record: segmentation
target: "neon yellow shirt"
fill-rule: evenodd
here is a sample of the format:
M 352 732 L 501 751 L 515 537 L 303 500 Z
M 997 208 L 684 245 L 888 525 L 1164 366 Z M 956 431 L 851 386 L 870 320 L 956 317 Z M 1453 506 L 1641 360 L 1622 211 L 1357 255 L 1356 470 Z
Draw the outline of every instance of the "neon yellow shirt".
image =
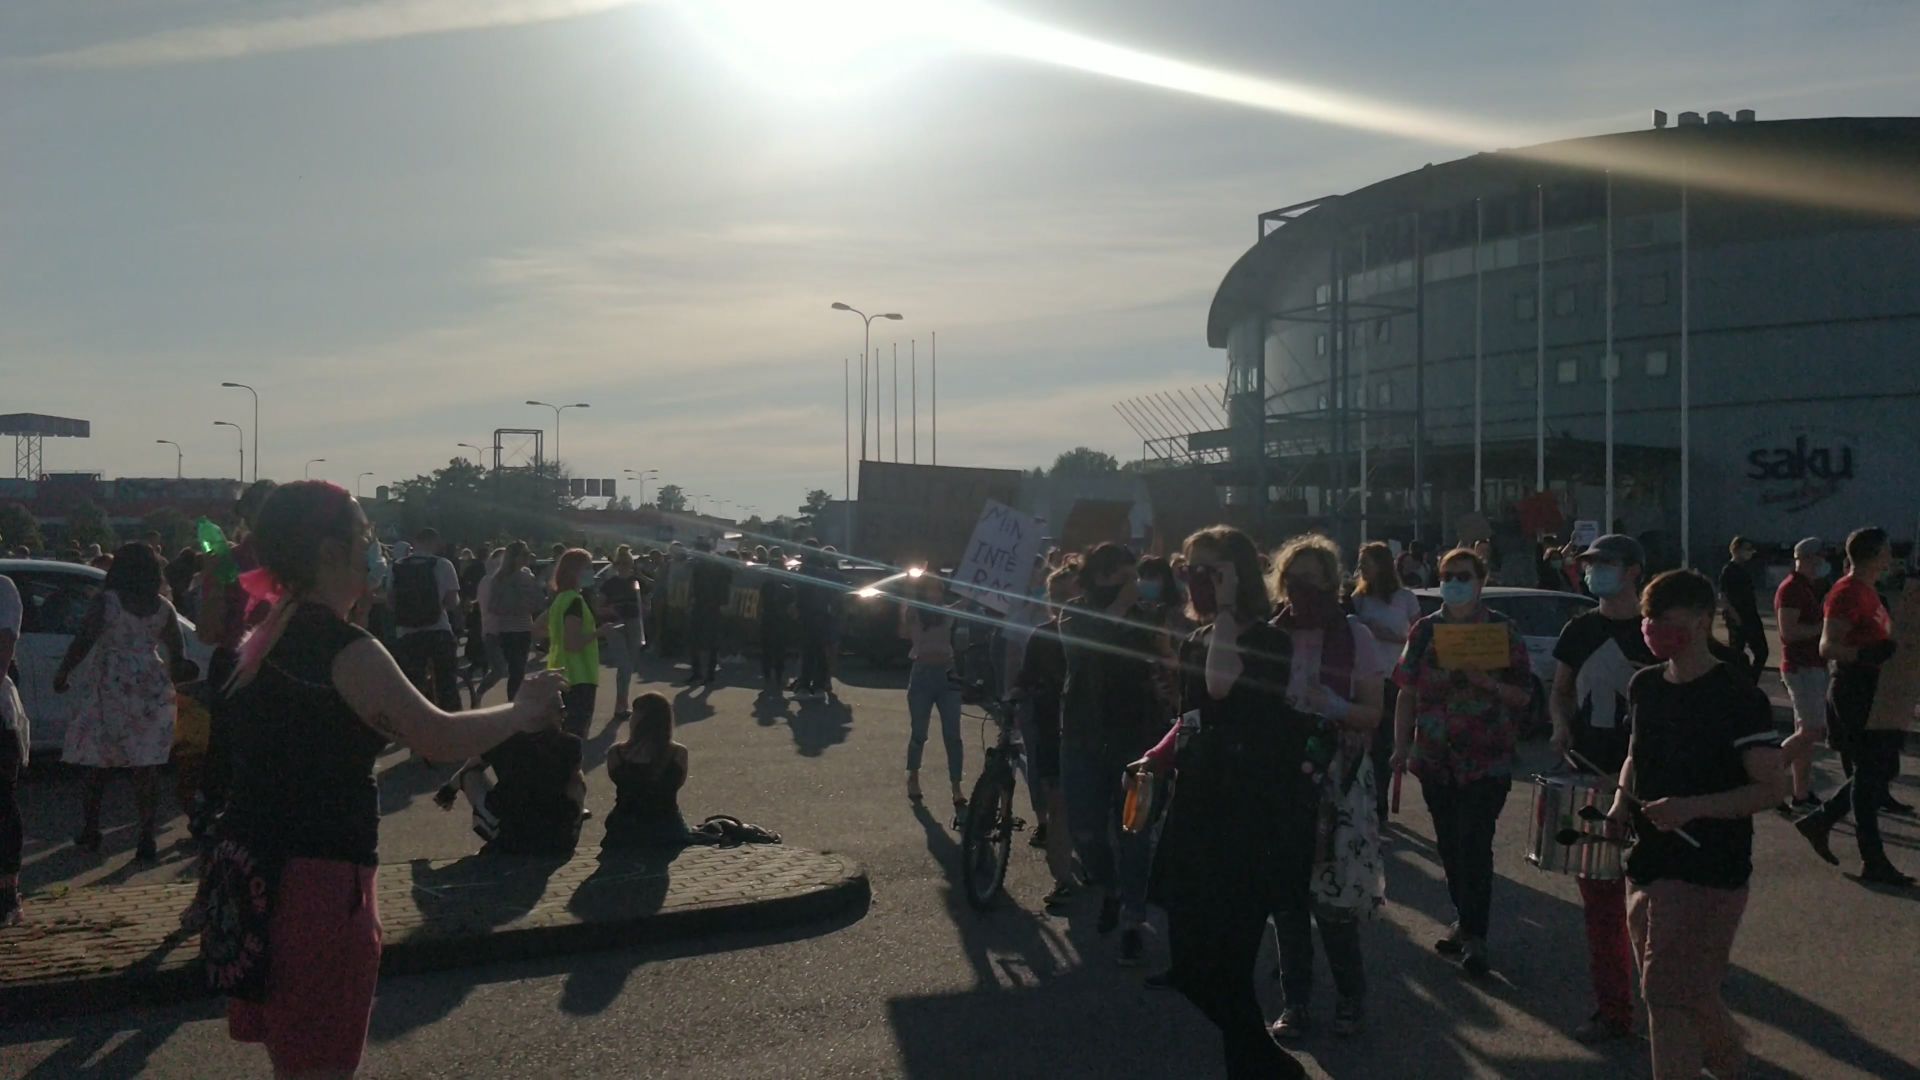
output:
M 594 615 L 583 594 L 577 590 L 568 590 L 555 596 L 548 612 L 549 650 L 547 665 L 549 669 L 562 671 L 570 685 L 597 685 L 600 667 L 599 650 Z M 586 647 L 578 651 L 568 651 L 565 647 L 565 618 L 578 602 L 582 627 L 587 639 Z

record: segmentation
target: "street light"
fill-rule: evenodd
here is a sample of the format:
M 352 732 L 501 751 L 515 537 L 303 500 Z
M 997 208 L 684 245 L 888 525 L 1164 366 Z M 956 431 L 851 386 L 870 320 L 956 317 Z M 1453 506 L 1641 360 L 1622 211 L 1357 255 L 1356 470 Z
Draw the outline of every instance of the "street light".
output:
M 576 403 L 565 405 L 558 405 L 536 400 L 528 400 L 524 403 L 531 406 L 547 407 L 554 411 L 555 418 L 554 461 L 557 468 L 561 461 L 561 444 L 560 431 L 561 415 L 565 409 L 579 408 L 583 409 L 591 406 L 587 403 Z
M 473 444 L 462 442 L 455 444 L 461 448 L 469 449 L 473 451 L 476 465 L 482 465 L 482 455 L 484 448 Z
M 322 463 L 326 463 L 327 459 L 323 458 L 315 458 L 307 461 L 303 467 L 303 479 L 311 480 L 310 469 L 312 464 Z
M 239 461 L 240 465 L 238 479 L 242 484 L 246 483 L 245 459 L 246 455 L 244 430 L 236 423 L 224 421 L 215 421 L 213 426 L 224 426 L 233 428 L 236 433 L 239 451 Z
M 172 445 L 176 450 L 176 480 L 183 478 L 183 452 L 179 444 L 173 440 L 163 439 L 155 439 L 156 444 Z
M 879 318 L 900 321 L 904 317 L 898 313 L 884 313 L 869 315 L 842 302 L 834 302 L 831 306 L 833 310 L 847 311 L 855 314 L 863 319 L 862 410 L 862 434 L 860 460 L 867 460 L 866 422 L 868 390 L 866 357 L 870 354 L 870 325 L 874 318 Z M 877 393 L 878 383 L 878 374 L 876 368 L 874 385 Z M 876 404 L 875 415 L 877 425 L 879 412 Z
M 258 481 L 259 449 L 258 443 L 259 423 L 259 397 L 257 391 L 250 385 L 229 381 L 220 383 L 223 388 L 237 388 L 246 390 L 253 396 L 253 418 L 254 432 L 253 445 L 255 462 L 253 479 Z M 239 479 L 244 483 L 247 479 L 243 474 Z
M 364 498 L 364 490 L 361 481 L 376 474 L 371 471 L 366 471 L 358 474 L 356 478 L 356 498 Z
M 644 506 L 646 502 L 645 493 L 646 479 L 650 476 L 657 478 L 659 474 L 658 469 L 651 469 L 639 471 L 630 468 L 623 471 L 627 476 L 636 479 L 640 486 L 640 505 Z

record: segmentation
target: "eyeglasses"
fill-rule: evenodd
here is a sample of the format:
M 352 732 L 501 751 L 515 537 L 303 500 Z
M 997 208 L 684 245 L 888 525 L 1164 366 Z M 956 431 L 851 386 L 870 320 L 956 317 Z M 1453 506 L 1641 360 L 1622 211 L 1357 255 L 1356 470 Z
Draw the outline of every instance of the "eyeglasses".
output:
M 1470 583 L 1478 579 L 1476 573 L 1471 570 L 1450 571 L 1452 572 L 1443 571 L 1440 576 L 1442 581 L 1454 581 Z

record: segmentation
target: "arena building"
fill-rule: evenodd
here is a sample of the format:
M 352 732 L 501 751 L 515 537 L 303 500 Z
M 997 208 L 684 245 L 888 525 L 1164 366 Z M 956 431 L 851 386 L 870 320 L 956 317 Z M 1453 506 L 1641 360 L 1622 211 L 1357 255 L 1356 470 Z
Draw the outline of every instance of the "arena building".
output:
M 1646 540 L 1661 562 L 1712 563 L 1735 532 L 1783 546 L 1809 534 L 1834 540 L 1870 521 L 1911 540 L 1920 508 L 1920 118 L 1841 118 L 1757 122 L 1746 109 L 1736 115 L 1686 113 L 1643 130 L 1473 155 L 1259 216 L 1259 240 L 1226 273 L 1209 311 L 1208 343 L 1228 353 L 1227 426 L 1150 441 L 1147 454 L 1210 471 L 1242 518 L 1276 534 L 1319 525 L 1349 544 L 1367 537 L 1454 542 L 1479 516 L 1510 538 L 1607 521 Z

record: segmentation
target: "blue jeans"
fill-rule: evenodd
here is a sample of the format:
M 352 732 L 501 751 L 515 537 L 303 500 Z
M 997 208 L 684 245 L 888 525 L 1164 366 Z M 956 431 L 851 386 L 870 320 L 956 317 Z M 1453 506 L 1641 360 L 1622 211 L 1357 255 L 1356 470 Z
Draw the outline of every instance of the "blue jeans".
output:
M 907 692 L 910 732 L 906 764 L 907 770 L 917 772 L 920 768 L 932 713 L 936 706 L 939 712 L 950 780 L 956 786 L 961 782 L 963 770 L 963 746 L 960 727 L 961 713 L 961 696 L 959 688 L 953 684 L 946 665 L 916 664 L 911 669 Z
M 1145 919 L 1146 900 L 1151 864 L 1151 829 L 1129 834 L 1121 826 L 1124 803 L 1124 770 L 1134 757 L 1103 748 L 1064 744 L 1060 754 L 1060 777 L 1067 804 L 1068 824 L 1076 851 L 1091 882 L 1121 900 L 1123 917 L 1131 922 Z

